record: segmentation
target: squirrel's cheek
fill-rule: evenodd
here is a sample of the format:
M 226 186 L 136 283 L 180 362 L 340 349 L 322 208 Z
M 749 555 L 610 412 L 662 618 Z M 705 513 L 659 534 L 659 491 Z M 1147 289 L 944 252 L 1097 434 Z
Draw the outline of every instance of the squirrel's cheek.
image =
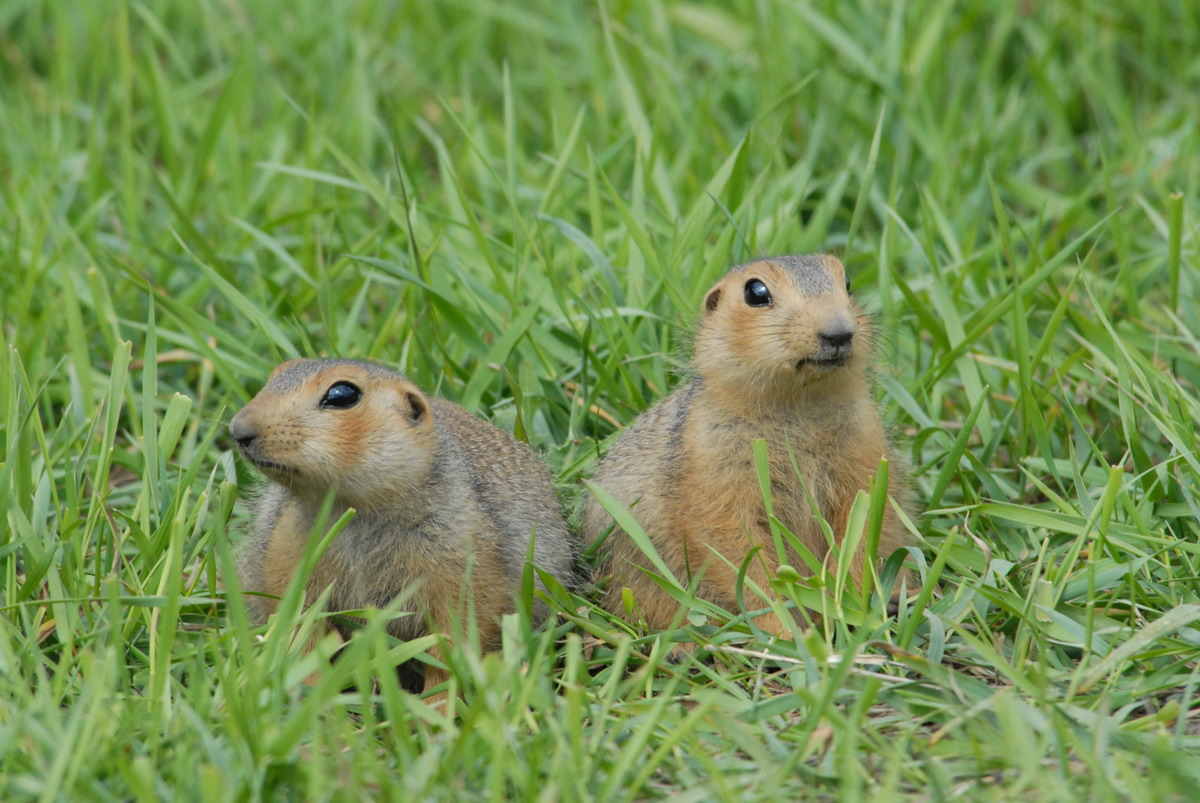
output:
M 347 469 L 354 470 L 363 462 L 365 447 L 370 443 L 370 436 L 344 427 L 337 431 L 336 436 L 322 438 L 317 442 L 312 444 L 313 450 L 319 454 L 322 461 L 328 461 L 329 470 L 340 473 Z

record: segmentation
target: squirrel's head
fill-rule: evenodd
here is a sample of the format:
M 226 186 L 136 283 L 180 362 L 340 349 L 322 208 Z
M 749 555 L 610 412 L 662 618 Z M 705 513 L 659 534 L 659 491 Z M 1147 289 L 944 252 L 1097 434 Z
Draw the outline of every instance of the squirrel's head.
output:
M 703 316 L 695 341 L 694 364 L 706 383 L 735 387 L 741 393 L 768 398 L 788 398 L 801 388 L 834 390 L 841 380 L 862 378 L 873 335 L 869 321 L 850 295 L 850 283 L 842 264 L 830 255 L 770 257 L 733 268 L 709 290 L 704 299 Z
M 436 435 L 430 404 L 422 392 L 403 376 L 383 368 L 359 361 L 302 359 L 285 362 L 275 369 L 264 388 L 231 421 L 230 432 L 243 456 L 273 480 L 318 503 L 331 488 L 342 503 L 361 508 L 374 506 L 423 481 L 432 464 Z

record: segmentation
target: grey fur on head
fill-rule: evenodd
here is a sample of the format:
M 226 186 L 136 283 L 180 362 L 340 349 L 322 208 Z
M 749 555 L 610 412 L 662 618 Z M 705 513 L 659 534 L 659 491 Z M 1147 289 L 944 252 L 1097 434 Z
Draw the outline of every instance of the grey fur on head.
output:
M 821 255 L 803 255 L 799 256 L 779 256 L 755 260 L 736 267 L 729 272 L 748 268 L 758 263 L 772 263 L 786 270 L 791 276 L 797 290 L 809 296 L 816 297 L 834 290 L 835 284 Z

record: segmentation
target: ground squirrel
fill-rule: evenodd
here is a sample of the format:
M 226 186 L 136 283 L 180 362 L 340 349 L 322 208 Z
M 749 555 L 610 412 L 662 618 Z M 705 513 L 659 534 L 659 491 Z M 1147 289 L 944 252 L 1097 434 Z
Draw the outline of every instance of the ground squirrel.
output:
M 405 605 L 417 615 L 394 619 L 388 630 L 396 638 L 411 639 L 435 629 L 442 633 L 466 632 L 460 616 L 467 568 L 472 559 L 470 595 L 482 648 L 489 650 L 500 646 L 499 616 L 514 610 L 532 532 L 535 537 L 533 563 L 570 587 L 576 551 L 547 470 L 530 449 L 451 402 L 427 396 L 403 375 L 360 361 L 301 359 L 280 364 L 260 393 L 233 418 L 229 429 L 242 455 L 271 480 L 257 504 L 257 520 L 241 552 L 240 572 L 244 590 L 280 596 L 294 574 L 326 497 L 333 491 L 332 521 L 352 506 L 357 514 L 322 555 L 307 584 L 307 603 L 331 586 L 330 610 L 350 610 L 384 606 L 415 585 L 417 590 Z M 276 609 L 275 598 L 248 595 L 251 612 L 260 622 Z M 426 691 L 444 681 L 446 673 L 428 668 L 423 681 Z
M 702 572 L 697 596 L 736 611 L 736 571 L 714 556 L 714 550 L 738 568 L 753 547 L 762 547 L 749 565 L 746 575 L 766 591 L 778 565 L 753 459 L 752 440 L 762 438 L 767 442 L 774 513 L 818 559 L 827 556 L 828 544 L 806 498 L 804 485 L 840 540 L 855 493 L 868 487 L 882 457 L 892 455 L 866 376 L 873 335 L 869 321 L 853 300 L 843 265 L 830 255 L 771 257 L 733 268 L 706 294 L 692 358 L 693 379 L 638 418 L 601 461 L 592 481 L 629 508 L 680 583 Z M 678 604 L 638 567 L 654 568 L 630 538 L 617 529 L 602 552 L 600 576 L 613 575 L 601 604 L 612 613 L 623 613 L 622 588 L 630 588 L 647 625 L 660 630 L 671 626 Z M 591 542 L 601 536 L 613 522 L 594 497 L 588 497 L 582 519 L 583 536 Z M 883 558 L 908 541 L 894 510 L 886 510 L 878 553 Z M 900 464 L 890 461 L 890 493 L 902 499 L 905 482 Z M 778 618 L 766 613 L 755 622 L 770 633 L 783 632 Z M 864 568 L 861 548 L 849 567 L 854 580 L 860 582 Z

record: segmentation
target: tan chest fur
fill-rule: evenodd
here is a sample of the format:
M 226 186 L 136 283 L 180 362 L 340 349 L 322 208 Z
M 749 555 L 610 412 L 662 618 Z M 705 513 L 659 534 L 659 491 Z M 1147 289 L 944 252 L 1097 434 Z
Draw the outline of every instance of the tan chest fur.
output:
M 703 543 L 736 561 L 752 546 L 772 544 L 762 487 L 754 456 L 753 440 L 763 438 L 767 450 L 772 510 L 776 517 L 819 557 L 823 554 L 826 537 L 812 510 L 814 504 L 837 531 L 845 527 L 845 515 L 856 491 L 867 486 L 881 456 L 882 434 L 868 404 L 863 411 L 842 407 L 826 416 L 806 416 L 803 428 L 783 422 L 731 422 L 727 418 L 700 404 L 686 424 L 682 440 L 681 473 L 690 479 L 673 498 L 671 519 L 681 522 L 695 543 Z M 822 427 L 818 437 L 812 426 Z

